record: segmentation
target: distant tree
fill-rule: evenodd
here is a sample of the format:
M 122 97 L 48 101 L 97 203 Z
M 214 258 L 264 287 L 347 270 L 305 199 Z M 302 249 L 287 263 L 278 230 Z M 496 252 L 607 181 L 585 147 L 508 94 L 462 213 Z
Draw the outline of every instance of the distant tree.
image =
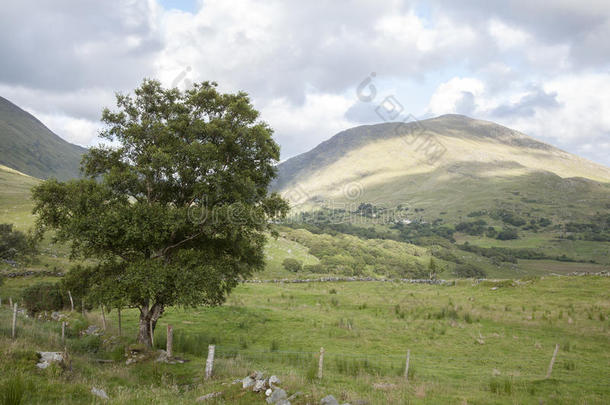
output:
M 499 240 L 509 240 L 518 239 L 519 237 L 517 230 L 512 228 L 506 228 L 504 229 L 498 233 L 497 238 Z
M 486 272 L 482 269 L 477 266 L 470 264 L 464 264 L 456 266 L 455 272 L 456 276 L 462 278 L 486 278 Z
M 488 227 L 486 231 L 485 235 L 490 238 L 494 238 L 496 237 L 498 233 L 494 227 Z
M 430 261 L 428 267 L 429 272 L 430 276 L 430 279 L 436 279 L 438 272 L 438 267 L 436 261 L 435 262 L 434 258 L 430 258 Z
M 288 271 L 293 272 L 298 272 L 302 270 L 302 262 L 296 259 L 292 258 L 287 258 L 283 260 L 282 264 L 284 268 Z
M 272 138 L 272 129 L 258 119 L 259 115 L 245 93 L 223 94 L 218 92 L 216 83 L 203 82 L 184 92 L 177 89 L 164 89 L 157 81 L 145 80 L 134 95 L 116 95 L 118 111 L 103 110 L 102 120 L 106 127 L 99 135 L 115 146 L 101 146 L 90 148 L 81 162 L 85 178 L 64 183 L 49 179 L 33 189 L 38 236 L 52 228 L 58 241 L 71 242 L 72 255 L 96 259 L 97 264 L 76 270 L 71 282 L 82 283 L 83 290 L 94 301 L 107 301 L 106 306 L 128 306 L 138 308 L 140 313 L 137 341 L 148 345 L 156 324 L 166 307 L 174 305 L 192 306 L 221 304 L 238 282 L 264 266 L 264 245 L 271 217 L 286 214 L 289 205 L 276 194 L 268 195 L 268 187 L 276 172 L 275 164 L 279 159 L 279 148 Z
M 29 255 L 34 254 L 36 249 L 34 241 L 24 233 L 13 228 L 13 224 L 4 223 L 6 224 L 0 224 L 0 259 L 11 260 L 21 257 L 29 256 Z

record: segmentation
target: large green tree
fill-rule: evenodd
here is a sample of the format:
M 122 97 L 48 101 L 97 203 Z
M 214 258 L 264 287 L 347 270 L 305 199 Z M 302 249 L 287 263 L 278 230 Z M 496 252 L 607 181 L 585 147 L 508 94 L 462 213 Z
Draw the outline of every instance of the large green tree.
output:
M 246 93 L 226 94 L 218 92 L 216 82 L 203 82 L 186 91 L 163 88 L 158 81 L 147 80 L 131 95 L 117 94 L 117 110 L 103 110 L 102 120 L 106 127 L 100 134 L 111 146 L 92 147 L 83 158 L 82 169 L 85 178 L 64 183 L 53 180 L 43 182 L 33 190 L 39 235 L 52 228 L 57 240 L 71 243 L 73 257 L 94 258 L 96 264 L 80 271 L 79 278 L 97 298 L 113 301 L 105 306 L 129 305 L 140 310 L 138 341 L 150 345 L 150 337 L 159 318 L 167 306 L 220 305 L 239 280 L 264 267 L 263 248 L 271 217 L 285 215 L 288 206 L 278 195 L 267 193 L 269 184 L 276 172 L 274 164 L 279 160 L 279 148 L 272 138 L 272 129 L 260 120 Z

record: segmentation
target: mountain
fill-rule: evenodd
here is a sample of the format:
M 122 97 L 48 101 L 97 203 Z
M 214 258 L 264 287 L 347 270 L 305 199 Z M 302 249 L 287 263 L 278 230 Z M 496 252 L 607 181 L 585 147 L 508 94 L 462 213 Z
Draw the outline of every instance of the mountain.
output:
M 478 209 L 491 209 L 506 205 L 517 210 L 527 205 L 528 209 L 548 211 L 559 215 L 569 211 L 567 215 L 590 214 L 600 209 L 606 209 L 610 191 L 610 169 L 536 140 L 522 133 L 491 122 L 478 120 L 459 115 L 444 115 L 439 117 L 412 123 L 388 123 L 360 126 L 339 133 L 310 151 L 289 159 L 278 166 L 278 176 L 271 188 L 280 192 L 299 210 L 323 205 L 344 208 L 345 204 L 357 205 L 364 202 L 392 208 L 400 205 L 418 207 L 435 217 L 442 215 L 457 218 Z
M 0 97 L 0 164 L 4 165 L 31 176 L 44 179 L 54 177 L 60 180 L 65 180 L 79 176 L 79 168 L 81 157 L 87 149 L 67 142 L 54 133 L 35 117 L 4 98 Z

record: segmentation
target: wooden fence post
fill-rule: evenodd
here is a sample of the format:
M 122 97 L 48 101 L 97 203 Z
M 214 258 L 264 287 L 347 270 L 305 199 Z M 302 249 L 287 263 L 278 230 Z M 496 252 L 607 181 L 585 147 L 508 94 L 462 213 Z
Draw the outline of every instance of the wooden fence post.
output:
M 70 291 L 68 289 L 68 293 L 71 306 L 71 312 L 75 311 L 74 310 L 74 302 Z
M 318 369 L 318 379 L 322 379 L 323 375 L 323 370 L 324 352 L 325 352 L 323 347 L 321 347 L 320 351 Z
M 63 345 L 65 342 L 65 332 L 66 322 L 64 321 L 62 321 L 61 330 L 61 339 Z
M 207 379 L 211 378 L 213 371 L 213 367 L 215 351 L 215 345 L 209 345 L 208 350 L 208 356 L 206 361 L 205 374 L 205 379 Z
M 406 381 L 408 382 L 409 378 L 408 376 L 410 359 L 410 348 L 407 352 L 405 368 L 404 376 Z
M 106 320 L 105 315 L 104 306 L 102 303 L 101 308 L 102 321 L 103 327 L 103 331 L 106 331 Z
M 552 370 L 554 365 L 559 348 L 559 344 L 556 344 L 555 349 L 548 368 L 547 373 L 545 378 L 548 379 L 551 377 Z
M 11 309 L 13 306 L 13 304 L 12 297 L 9 297 L 9 305 Z
M 122 335 L 122 331 L 121 314 L 121 308 L 119 307 L 117 308 L 118 320 L 118 333 L 120 337 Z
M 167 327 L 166 346 L 166 350 L 168 358 L 174 357 L 173 356 L 173 330 L 172 326 L 168 324 Z
M 15 339 L 16 335 L 16 327 L 17 313 L 18 305 L 16 302 L 13 307 L 13 311 L 12 328 L 12 339 Z

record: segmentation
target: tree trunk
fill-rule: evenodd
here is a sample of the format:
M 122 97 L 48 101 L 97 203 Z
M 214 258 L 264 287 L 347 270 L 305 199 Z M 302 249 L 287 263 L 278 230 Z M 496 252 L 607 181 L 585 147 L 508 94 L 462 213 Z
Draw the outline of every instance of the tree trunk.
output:
M 151 336 L 153 335 L 156 325 L 157 321 L 162 314 L 164 309 L 162 305 L 155 304 L 151 306 L 153 307 L 143 306 L 140 308 L 140 312 L 139 327 L 137 338 L 137 342 L 146 345 L 146 347 L 151 348 L 152 344 Z

